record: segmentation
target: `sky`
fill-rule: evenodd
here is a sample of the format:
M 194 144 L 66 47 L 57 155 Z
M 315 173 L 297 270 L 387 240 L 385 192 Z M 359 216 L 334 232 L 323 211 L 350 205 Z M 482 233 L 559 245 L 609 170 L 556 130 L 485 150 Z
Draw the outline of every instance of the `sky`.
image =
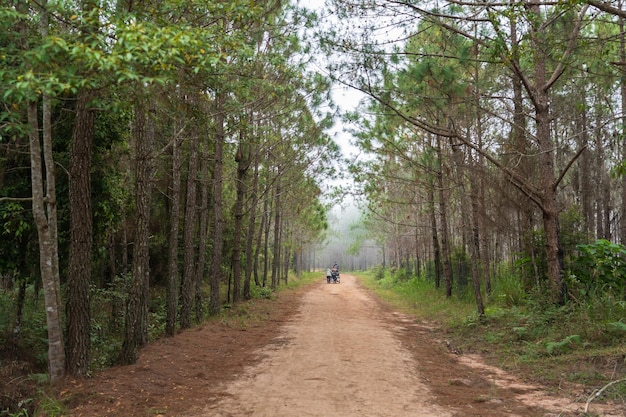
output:
M 318 254 L 318 260 L 323 263 L 333 262 L 341 260 L 345 264 L 355 257 L 344 254 L 353 239 L 350 229 L 354 224 L 359 223 L 361 214 L 353 197 L 348 194 L 341 203 L 334 206 L 329 213 L 329 221 L 331 229 L 326 244 L 326 248 L 321 250 Z M 343 157 L 351 162 L 360 155 L 359 149 L 353 145 L 354 138 L 348 131 L 349 126 L 343 123 L 341 115 L 347 112 L 355 110 L 359 103 L 367 97 L 360 91 L 341 84 L 337 84 L 331 88 L 331 97 L 338 110 L 335 120 L 335 126 L 328 132 L 341 149 Z M 297 0 L 298 5 L 322 12 L 324 11 L 324 0 Z M 327 70 L 322 64 L 328 59 L 325 55 L 313 66 L 312 70 L 328 76 Z M 350 177 L 341 182 L 327 185 L 349 185 L 353 182 Z M 377 262 L 377 255 L 368 255 L 373 262 Z

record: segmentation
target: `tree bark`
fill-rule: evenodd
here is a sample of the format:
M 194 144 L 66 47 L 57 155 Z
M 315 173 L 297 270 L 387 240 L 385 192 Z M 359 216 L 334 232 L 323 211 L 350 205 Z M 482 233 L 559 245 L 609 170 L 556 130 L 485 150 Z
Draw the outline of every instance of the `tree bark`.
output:
M 196 204 L 197 198 L 197 183 L 198 169 L 199 137 L 197 132 L 194 132 L 190 141 L 189 160 L 185 209 L 183 237 L 184 253 L 184 267 L 181 294 L 180 324 L 181 328 L 186 329 L 191 327 L 192 323 L 192 313 L 195 290 L 195 275 L 196 269 L 194 244 L 195 232 L 197 228 L 196 220 L 197 210 Z
M 443 176 L 444 162 L 442 158 L 442 153 L 440 141 L 442 139 L 438 137 L 436 147 L 437 155 L 440 165 L 437 170 L 436 176 L 439 198 L 439 213 L 441 229 L 441 245 L 443 273 L 446 289 L 446 296 L 451 298 L 453 286 L 452 269 L 451 265 L 449 240 L 447 212 L 447 199 L 444 186 L 444 180 Z
M 181 174 L 181 152 L 180 139 L 175 131 L 175 136 L 172 141 L 172 174 L 171 197 L 169 237 L 168 258 L 168 275 L 166 297 L 166 336 L 174 336 L 176 332 L 176 325 L 178 310 L 178 302 L 180 279 L 178 263 L 178 246 L 180 214 Z
M 280 263 L 280 242 L 281 212 L 280 214 L 281 206 L 281 176 L 280 168 L 278 168 L 274 199 L 274 211 L 273 252 L 271 278 L 271 289 L 275 291 L 279 283 Z
M 536 134 L 539 150 L 540 174 L 540 188 L 542 192 L 542 209 L 546 247 L 547 272 L 550 284 L 552 299 L 556 304 L 563 304 L 565 295 L 564 282 L 562 274 L 562 253 L 560 245 L 558 210 L 556 195 L 556 187 L 554 151 L 554 144 L 551 138 L 550 127 L 551 120 L 549 95 L 547 85 L 545 46 L 540 38 L 541 34 L 535 32 L 533 41 L 535 46 L 533 55 L 535 86 L 532 91 L 536 125 Z M 540 15 L 540 9 L 538 5 L 531 5 L 530 8 L 535 14 Z
M 72 145 L 70 155 L 70 175 L 69 190 L 70 212 L 70 244 L 69 267 L 67 286 L 67 370 L 69 374 L 76 376 L 86 376 L 89 370 L 90 358 L 90 309 L 91 257 L 93 242 L 93 226 L 91 202 L 91 168 L 95 113 L 89 107 L 93 97 L 93 93 L 85 90 L 79 93 L 76 108 L 76 114 L 72 136 Z
M 269 241 L 271 224 L 272 204 L 272 199 L 266 197 L 264 205 L 265 208 L 264 213 L 264 220 L 263 224 L 264 232 L 263 255 L 263 262 L 262 285 L 264 288 L 267 284 L 267 280 L 269 268 L 269 263 L 270 259 L 269 252 Z
M 222 277 L 221 268 L 222 260 L 223 238 L 223 231 L 224 223 L 222 207 L 223 173 L 223 151 L 225 135 L 224 130 L 225 116 L 224 111 L 224 107 L 226 96 L 224 92 L 218 92 L 216 99 L 216 110 L 217 114 L 216 119 L 215 156 L 213 180 L 214 188 L 214 231 L 213 235 L 214 239 L 211 269 L 210 286 L 211 291 L 209 305 L 209 313 L 214 315 L 220 312 L 220 295 L 219 290 Z
M 61 380 L 65 376 L 66 362 L 61 316 L 60 278 L 58 264 L 58 249 L 57 216 L 54 164 L 52 155 L 51 119 L 50 98 L 43 96 L 43 142 L 40 142 L 38 108 L 37 102 L 29 102 L 28 107 L 28 121 L 30 129 L 29 135 L 32 194 L 32 209 L 38 234 L 40 257 L 40 268 L 44 294 L 48 340 L 48 365 L 51 381 Z
M 153 105 L 150 103 L 150 114 L 146 111 L 144 102 L 139 101 L 135 106 L 134 136 L 135 144 L 135 202 L 136 206 L 135 221 L 135 236 L 133 246 L 132 279 L 128 296 L 125 326 L 125 337 L 122 348 L 121 360 L 122 364 L 131 364 L 136 362 L 138 357 L 138 350 L 147 343 L 148 329 L 148 318 L 149 268 L 149 241 L 150 233 L 149 226 L 151 202 L 153 161 L 152 154 L 154 139 Z
M 258 146 L 254 146 L 254 170 L 252 184 L 252 200 L 249 211 L 245 256 L 246 261 L 244 285 L 244 289 L 243 294 L 244 300 L 248 300 L 252 298 L 251 291 L 251 281 L 254 265 L 257 261 L 253 261 L 253 239 L 255 236 L 255 225 L 257 216 L 256 215 L 258 203 L 258 188 L 259 166 L 259 153 Z M 258 278 L 255 274 L 255 284 L 259 286 Z
M 442 266 L 437 226 L 437 217 L 435 204 L 434 181 L 431 181 L 428 186 L 428 190 L 429 208 L 431 224 L 431 231 L 433 251 L 433 255 L 435 288 L 440 289 L 442 273 Z
M 198 244 L 198 254 L 196 278 L 195 282 L 196 286 L 195 291 L 195 313 L 197 322 L 201 322 L 204 314 L 203 305 L 202 284 L 203 286 L 206 263 L 207 241 L 209 233 L 209 200 L 210 196 L 209 185 L 209 156 L 206 142 L 202 148 L 201 146 L 200 155 L 201 165 L 200 170 L 199 181 L 201 189 L 200 196 L 201 200 L 200 207 L 200 226 Z
M 66 371 L 66 360 L 61 317 L 61 296 L 59 267 L 55 169 L 52 148 L 52 131 L 51 100 L 49 96 L 42 94 L 42 136 L 40 136 L 39 114 L 37 101 L 29 101 L 27 105 L 27 114 L 31 177 L 32 211 L 37 229 L 39 249 L 39 264 L 44 295 L 48 341 L 48 365 L 50 380 L 54 382 L 63 378 Z M 48 16 L 45 10 L 45 0 L 40 4 L 40 34 L 43 39 L 48 35 Z M 25 52 L 29 49 L 28 38 L 28 28 L 24 22 L 19 27 L 21 47 Z M 28 3 L 19 1 L 15 9 L 28 15 Z
M 622 128 L 620 145 L 621 144 L 622 163 L 626 163 L 626 136 L 626 78 L 621 76 L 620 89 L 622 116 Z M 622 245 L 626 245 L 626 175 L 621 175 L 621 197 L 620 220 L 620 242 Z M 624 17 L 620 15 L 619 21 L 620 35 L 620 62 L 626 62 L 626 36 L 624 32 L 625 26 L 624 21 Z M 619 9 L 623 10 L 623 4 L 621 0 L 619 3 Z
M 234 221 L 235 219 L 234 229 L 232 259 L 233 275 L 233 302 L 239 302 L 242 296 L 241 291 L 241 277 L 242 273 L 241 256 L 241 241 L 243 229 L 243 208 L 246 192 L 248 171 L 250 164 L 250 152 L 249 145 L 243 143 L 246 139 L 244 134 L 242 133 L 240 138 L 240 142 L 236 157 L 237 167 L 236 199 L 234 209 Z

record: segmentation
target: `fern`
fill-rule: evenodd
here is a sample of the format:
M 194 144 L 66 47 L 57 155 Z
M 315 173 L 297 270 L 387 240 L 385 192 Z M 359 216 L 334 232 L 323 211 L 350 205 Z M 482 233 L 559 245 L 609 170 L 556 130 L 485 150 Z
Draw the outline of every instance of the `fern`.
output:
M 578 335 L 570 335 L 561 341 L 555 342 L 550 342 L 546 344 L 546 349 L 548 354 L 552 355 L 553 354 L 559 354 L 566 353 L 572 345 L 576 344 L 580 344 L 582 338 Z

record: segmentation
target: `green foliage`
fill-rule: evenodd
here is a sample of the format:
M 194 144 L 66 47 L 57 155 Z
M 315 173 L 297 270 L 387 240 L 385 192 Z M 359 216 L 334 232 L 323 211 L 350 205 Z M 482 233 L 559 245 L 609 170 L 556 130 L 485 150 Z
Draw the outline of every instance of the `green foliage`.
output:
M 251 294 L 253 298 L 268 299 L 272 299 L 274 294 L 271 288 L 269 287 L 263 287 L 255 285 L 251 286 Z
M 591 291 L 600 289 L 604 291 L 612 291 L 618 294 L 623 294 L 626 287 L 626 247 L 612 243 L 607 240 L 602 239 L 587 245 L 578 245 L 579 255 L 574 259 L 572 270 L 574 277 Z
M 40 390 L 37 400 L 37 409 L 35 413 L 36 416 L 59 417 L 65 415 L 65 410 L 62 404 L 56 399 L 52 396 L 48 395 L 44 390 Z
M 43 307 L 43 294 L 35 292 L 33 284 L 26 287 L 26 296 L 24 304 L 22 323 L 16 338 L 14 339 L 16 344 L 15 348 L 24 354 L 24 358 L 32 362 L 38 370 L 45 370 L 47 366 L 47 339 L 45 309 Z M 10 344 L 14 337 L 13 331 L 16 318 L 18 292 L 17 285 L 7 290 L 0 292 L 0 347 L 11 348 Z
M 494 277 L 491 282 L 492 290 L 492 297 L 493 303 L 505 308 L 525 305 L 528 299 L 528 294 L 525 290 L 522 282 L 518 277 L 511 273 L 504 272 Z
M 113 365 L 117 360 L 122 345 L 123 337 L 124 316 L 127 294 L 127 289 L 131 279 L 131 274 L 114 276 L 114 280 L 103 289 L 96 286 L 91 286 L 91 302 L 92 306 L 91 327 L 91 369 L 98 370 Z
M 566 353 L 570 351 L 574 345 L 581 345 L 581 337 L 578 335 L 569 335 L 560 341 L 554 342 L 548 342 L 546 345 L 546 349 L 547 353 L 551 355 L 556 354 L 561 354 Z

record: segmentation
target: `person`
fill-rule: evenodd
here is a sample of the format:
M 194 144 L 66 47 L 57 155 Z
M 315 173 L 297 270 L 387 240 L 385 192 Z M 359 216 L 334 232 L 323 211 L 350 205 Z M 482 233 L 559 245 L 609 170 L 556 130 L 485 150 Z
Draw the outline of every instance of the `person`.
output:
M 339 282 L 339 273 L 338 264 L 336 263 L 334 263 L 331 272 L 331 274 L 334 282 L 337 283 Z
M 327 283 L 330 284 L 332 275 L 331 268 L 327 268 L 326 273 L 326 275 Z

